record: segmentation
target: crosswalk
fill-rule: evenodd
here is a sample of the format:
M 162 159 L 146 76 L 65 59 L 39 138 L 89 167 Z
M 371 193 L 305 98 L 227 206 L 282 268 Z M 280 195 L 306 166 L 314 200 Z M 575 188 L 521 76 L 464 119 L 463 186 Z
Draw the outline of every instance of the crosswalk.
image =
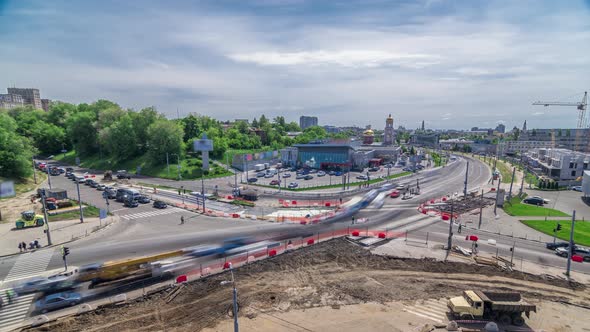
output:
M 20 255 L 6 277 L 2 282 L 3 285 L 17 280 L 24 279 L 35 276 L 46 271 L 48 265 L 54 252 L 52 248 Z M 0 332 L 9 331 L 15 328 L 26 318 L 33 300 L 35 298 L 35 294 L 20 295 L 10 301 L 8 300 L 7 291 L 9 288 L 0 289 L 0 295 L 3 305 L 0 309 Z
M 175 213 L 183 211 L 184 210 L 179 208 L 173 207 L 169 207 L 165 209 L 137 213 L 125 215 L 122 215 L 121 218 L 125 220 L 129 220 L 141 218 L 151 217 Z
M 420 300 L 416 302 L 412 305 L 404 306 L 404 311 L 429 320 L 439 323 L 444 323 L 447 319 L 447 310 L 446 299 L 442 298 L 443 299 L 436 299 Z

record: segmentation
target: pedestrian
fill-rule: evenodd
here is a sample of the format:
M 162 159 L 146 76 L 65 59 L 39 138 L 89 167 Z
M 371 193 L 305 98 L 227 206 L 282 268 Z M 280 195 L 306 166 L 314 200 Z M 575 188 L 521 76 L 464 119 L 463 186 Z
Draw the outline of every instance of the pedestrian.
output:
M 18 247 L 20 252 L 24 251 L 23 250 L 22 245 L 23 244 L 19 242 Z
M 184 224 L 185 222 L 184 216 L 181 216 L 181 223 L 179 224 Z
M 459 235 L 461 233 L 462 229 L 462 224 L 459 224 L 458 231 Z
M 25 242 L 23 242 L 25 241 L 21 242 L 23 250 L 26 252 L 27 251 L 27 247 Z
M 39 240 L 34 240 L 35 249 L 36 248 L 40 248 L 41 247 L 38 241 Z
M 34 249 L 34 241 L 31 241 L 29 244 L 29 249 L 32 249 L 30 250 Z
M 8 304 L 11 304 L 12 302 L 13 296 L 14 298 L 14 294 L 12 290 L 13 289 L 7 289 L 5 295 L 6 293 L 7 301 L 8 299 Z

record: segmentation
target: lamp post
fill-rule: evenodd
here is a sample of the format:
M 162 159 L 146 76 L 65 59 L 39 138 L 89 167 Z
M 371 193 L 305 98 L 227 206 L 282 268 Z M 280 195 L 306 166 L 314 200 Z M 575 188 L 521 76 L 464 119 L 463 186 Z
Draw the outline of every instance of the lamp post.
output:
M 79 209 L 80 215 L 80 222 L 83 223 L 84 221 L 83 216 L 83 212 L 81 199 L 80 194 L 79 183 L 76 179 L 77 194 L 78 198 Z
M 41 198 L 43 206 L 44 217 L 45 221 L 45 226 L 47 237 L 48 245 L 52 245 L 50 233 L 48 216 L 47 212 L 46 201 L 46 194 L 45 189 L 42 189 L 41 192 Z
M 234 332 L 238 332 L 239 330 L 238 317 L 238 309 L 237 294 L 237 290 L 235 282 L 235 280 L 233 272 L 233 266 L 231 262 L 229 264 L 229 268 L 231 275 L 231 280 L 222 281 L 220 285 L 232 284 L 233 292 L 233 305 L 234 327 Z
M 170 154 L 173 156 L 177 156 L 177 166 L 178 180 L 180 180 L 182 179 L 181 175 L 180 156 L 181 155 L 173 153 L 175 154 Z
M 37 180 L 36 171 L 34 157 L 32 157 L 33 174 L 34 176 L 34 183 L 37 184 Z

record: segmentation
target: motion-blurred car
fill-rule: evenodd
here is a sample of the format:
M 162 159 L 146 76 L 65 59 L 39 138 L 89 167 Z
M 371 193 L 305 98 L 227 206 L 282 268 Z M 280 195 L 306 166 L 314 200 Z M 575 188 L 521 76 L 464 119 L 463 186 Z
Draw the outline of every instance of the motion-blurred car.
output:
M 357 177 L 356 175 L 356 179 L 363 180 L 368 180 L 368 176 L 364 175 L 358 175 Z
M 271 178 L 275 175 L 274 174 L 269 172 L 270 173 L 267 173 L 263 176 L 266 178 Z
M 167 204 L 165 202 L 156 200 L 155 202 L 154 200 L 153 206 L 154 208 L 163 209 L 167 207 Z
M 305 175 L 304 180 L 309 180 L 313 179 L 313 176 L 311 175 Z
M 116 197 L 116 190 L 115 190 L 111 188 L 109 189 L 105 188 L 105 191 L 107 195 L 108 199 L 115 199 Z
M 297 174 L 296 177 L 296 179 L 301 180 L 299 179 L 303 179 L 307 176 L 303 174 Z
M 398 198 L 400 196 L 400 192 L 397 190 L 395 190 L 390 193 L 390 198 Z
M 258 177 L 264 177 L 266 174 L 266 172 L 262 171 L 263 172 L 259 172 L 255 175 Z
M 97 190 L 100 191 L 104 191 L 106 187 L 106 186 L 102 184 L 98 184 L 96 187 Z
M 137 202 L 143 204 L 147 204 L 151 202 L 150 198 L 144 195 L 137 197 Z
M 543 200 L 544 204 L 549 204 L 550 202 L 550 200 L 548 199 L 543 198 L 540 196 L 531 196 L 531 198 L 534 198 Z
M 586 248 L 574 245 L 572 255 L 575 255 L 582 256 L 584 261 L 590 261 L 590 250 Z M 562 247 L 555 249 L 555 253 L 559 256 L 563 257 L 567 257 L 569 253 L 569 246 L 565 247 Z
M 369 171 L 372 172 L 376 172 L 380 170 L 380 168 L 378 167 L 373 167 L 369 168 Z
M 323 171 L 319 171 L 317 174 L 318 177 L 322 177 L 326 175 L 327 174 Z
M 127 199 L 126 201 L 125 199 L 124 205 L 125 207 L 134 208 L 139 206 L 138 202 L 132 199 Z
M 73 292 L 61 292 L 59 293 L 51 294 L 35 302 L 35 310 L 40 312 L 45 313 L 49 311 L 71 306 L 74 306 L 78 304 L 82 301 L 82 297 L 79 293 Z

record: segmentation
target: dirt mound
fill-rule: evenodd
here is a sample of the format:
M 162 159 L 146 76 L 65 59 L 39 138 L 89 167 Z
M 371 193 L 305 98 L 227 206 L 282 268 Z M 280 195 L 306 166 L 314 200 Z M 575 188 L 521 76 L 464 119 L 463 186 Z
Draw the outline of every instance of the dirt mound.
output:
M 326 306 L 337 308 L 344 305 L 372 302 L 385 303 L 389 301 L 413 301 L 421 299 L 455 296 L 463 290 L 474 288 L 486 290 L 522 290 L 528 298 L 579 300 L 577 290 L 563 280 L 549 281 L 534 275 L 506 272 L 499 269 L 459 263 L 395 258 L 375 255 L 343 239 L 336 239 L 235 269 L 242 317 L 256 317 L 259 313 Z M 225 273 L 188 284 L 170 304 L 165 301 L 166 292 L 153 294 L 144 299 L 133 301 L 121 306 L 108 306 L 94 312 L 62 320 L 37 329 L 41 331 L 96 331 L 105 330 L 128 331 L 145 330 L 194 331 L 213 326 L 231 313 L 231 287 L 220 286 L 221 280 L 226 280 L 230 277 Z

